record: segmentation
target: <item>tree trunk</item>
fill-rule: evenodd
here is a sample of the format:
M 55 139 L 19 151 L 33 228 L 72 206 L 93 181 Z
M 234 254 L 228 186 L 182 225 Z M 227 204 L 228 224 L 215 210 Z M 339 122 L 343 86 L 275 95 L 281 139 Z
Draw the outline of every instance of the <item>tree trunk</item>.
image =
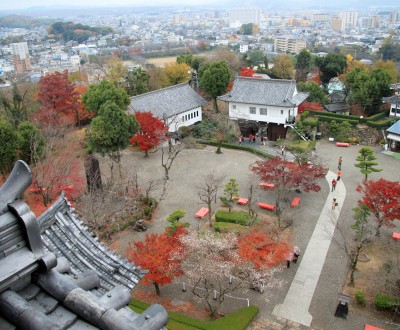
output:
M 160 296 L 160 289 L 158 283 L 154 282 L 152 283 L 154 284 L 157 296 Z
M 89 192 L 93 192 L 97 190 L 102 189 L 102 184 L 101 173 L 98 159 L 94 156 L 93 155 L 89 155 L 85 157 L 84 163 L 87 185 L 87 189 Z
M 382 221 L 378 221 L 378 226 L 377 226 L 375 235 L 376 237 L 380 237 L 380 229 L 382 226 Z
M 148 150 L 145 150 L 145 157 L 148 157 Z
M 213 98 L 214 107 L 214 111 L 215 109 L 216 113 L 219 113 L 218 104 L 217 103 L 217 99 L 215 98 Z
M 218 141 L 218 144 L 216 152 L 217 154 L 221 154 L 223 152 L 221 151 L 222 143 L 224 141 L 220 140 L 222 141 Z

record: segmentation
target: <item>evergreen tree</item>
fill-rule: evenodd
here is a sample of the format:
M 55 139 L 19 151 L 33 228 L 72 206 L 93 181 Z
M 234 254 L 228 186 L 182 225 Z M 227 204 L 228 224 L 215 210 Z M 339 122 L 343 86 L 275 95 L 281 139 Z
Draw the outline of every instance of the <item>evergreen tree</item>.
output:
M 359 150 L 360 155 L 356 157 L 357 164 L 354 165 L 359 168 L 360 168 L 360 172 L 365 175 L 365 180 L 368 180 L 368 174 L 372 173 L 373 172 L 381 172 L 382 170 L 375 167 L 375 166 L 379 164 L 375 161 L 377 159 L 375 155 L 374 156 L 374 151 L 369 147 L 364 147 Z

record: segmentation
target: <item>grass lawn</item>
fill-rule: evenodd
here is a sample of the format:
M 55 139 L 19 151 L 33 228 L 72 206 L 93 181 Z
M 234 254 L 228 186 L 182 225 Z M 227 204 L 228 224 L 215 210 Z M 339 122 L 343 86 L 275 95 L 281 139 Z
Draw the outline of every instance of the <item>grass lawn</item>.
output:
M 198 320 L 176 313 L 168 312 L 169 317 L 169 321 L 167 325 L 167 329 L 172 330 L 190 330 L 194 329 L 215 330 L 227 329 L 232 330 L 245 330 L 257 314 L 259 310 L 259 308 L 255 306 L 251 306 L 239 310 L 214 321 L 204 321 Z M 136 312 L 140 314 L 151 305 L 134 299 L 132 299 L 129 307 Z

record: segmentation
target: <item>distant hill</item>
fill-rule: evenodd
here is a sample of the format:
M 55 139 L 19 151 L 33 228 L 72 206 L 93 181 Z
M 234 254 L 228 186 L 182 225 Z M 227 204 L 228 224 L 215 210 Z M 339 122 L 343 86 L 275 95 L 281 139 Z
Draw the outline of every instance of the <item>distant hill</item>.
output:
M 48 19 L 37 19 L 29 16 L 15 15 L 7 15 L 5 16 L 0 16 L 0 27 L 15 28 L 31 28 L 44 25 L 48 25 L 54 22 L 54 20 Z

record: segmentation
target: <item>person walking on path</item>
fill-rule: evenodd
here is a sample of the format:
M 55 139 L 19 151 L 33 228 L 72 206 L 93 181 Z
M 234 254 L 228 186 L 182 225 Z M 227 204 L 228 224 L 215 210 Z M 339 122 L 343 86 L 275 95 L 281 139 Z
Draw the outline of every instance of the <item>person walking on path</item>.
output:
M 337 173 L 337 180 L 335 181 L 340 181 L 341 176 L 342 172 L 340 169 L 339 169 Z
M 342 161 L 343 161 L 341 156 L 340 155 L 338 162 L 338 170 L 341 170 L 342 166 Z
M 253 139 L 253 135 L 251 133 L 248 137 L 249 141 L 249 143 L 251 143 Z
M 334 178 L 332 181 L 332 191 L 331 189 L 332 192 L 335 191 L 336 186 L 337 184 L 337 182 Z
M 260 139 L 261 145 L 265 145 L 264 140 L 264 136 L 262 135 L 261 134 Z
M 332 210 L 335 210 L 335 207 L 339 205 L 338 204 L 336 201 L 336 198 L 333 198 L 332 205 Z
M 281 149 L 282 156 L 284 156 L 285 150 L 285 146 L 282 146 Z
M 289 252 L 286 254 L 287 268 L 290 268 L 290 264 L 293 259 L 293 253 Z
M 243 140 L 243 138 L 244 137 L 240 136 L 238 138 L 239 145 L 241 145 Z
M 297 246 L 295 246 L 294 249 L 293 257 L 293 261 L 296 265 L 298 259 L 300 255 L 300 248 Z

